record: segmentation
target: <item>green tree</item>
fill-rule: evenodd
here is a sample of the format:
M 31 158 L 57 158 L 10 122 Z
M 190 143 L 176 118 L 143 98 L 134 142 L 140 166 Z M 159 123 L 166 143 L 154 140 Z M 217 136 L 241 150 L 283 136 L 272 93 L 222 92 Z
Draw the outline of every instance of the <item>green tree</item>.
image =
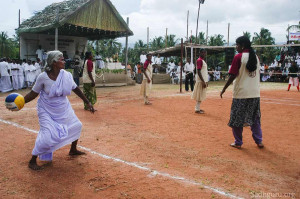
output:
M 211 46 L 222 46 L 224 45 L 226 41 L 224 40 L 224 36 L 219 34 L 217 35 L 216 35 L 209 37 L 208 45 Z
M 143 44 L 145 43 L 141 40 L 139 40 L 135 43 L 134 48 L 139 50 L 142 51 L 146 51 L 147 49 L 147 44 Z
M 9 37 L 6 32 L 1 32 L 0 35 L 0 49 L 1 47 L 0 54 L 1 52 L 0 57 L 6 57 L 15 58 L 19 58 L 19 52 L 18 41 L 17 41 L 13 38 L 9 38 Z
M 197 43 L 203 45 L 207 44 L 206 43 L 205 33 L 203 32 L 199 32 L 198 37 L 198 39 Z M 196 38 L 193 34 L 190 39 L 191 39 L 192 43 L 196 43 Z
M 270 45 L 275 44 L 275 39 L 271 36 L 271 32 L 267 29 L 263 28 L 262 27 L 259 33 L 255 32 L 254 35 L 253 40 L 253 44 L 258 45 Z
M 262 28 L 261 29 L 259 33 L 255 32 L 254 35 L 252 42 L 255 45 L 271 45 L 275 44 L 275 40 L 272 36 L 270 31 L 268 29 Z M 273 61 L 275 57 L 278 50 L 274 48 L 259 48 L 256 52 L 262 62 L 269 63 Z
M 160 37 L 155 37 L 150 43 L 151 50 L 156 50 L 164 48 L 165 45 L 164 40 L 162 36 L 158 36 Z
M 246 36 L 250 41 L 251 39 L 251 33 L 246 31 L 247 32 L 243 32 L 243 36 Z
M 167 38 L 164 39 L 164 45 L 166 43 L 166 39 L 167 39 L 167 47 L 172 47 L 176 45 L 178 43 L 179 39 L 176 39 L 176 35 L 171 34 L 167 36 Z
M 104 58 L 102 59 L 113 57 L 113 55 L 120 54 L 122 49 L 122 44 L 115 39 L 105 39 L 103 40 L 93 41 L 89 42 L 88 49 L 88 50 L 93 52 L 94 54 L 98 51 L 101 55 Z
M 217 53 L 212 53 L 207 55 L 207 62 L 210 69 L 215 68 L 218 64 L 223 63 L 224 63 L 224 51 Z M 224 46 L 225 43 L 224 36 L 219 34 L 217 35 L 216 35 L 209 37 L 208 44 L 210 46 Z

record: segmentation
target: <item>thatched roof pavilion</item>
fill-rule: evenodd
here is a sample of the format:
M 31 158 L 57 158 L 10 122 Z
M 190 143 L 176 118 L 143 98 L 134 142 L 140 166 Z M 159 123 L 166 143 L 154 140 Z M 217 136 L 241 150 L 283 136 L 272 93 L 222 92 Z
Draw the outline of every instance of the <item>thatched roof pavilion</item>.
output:
M 30 33 L 54 35 L 55 33 L 55 28 L 59 28 L 59 35 L 70 36 L 85 37 L 91 40 L 97 40 L 101 39 L 123 37 L 127 35 L 130 36 L 134 34 L 129 28 L 112 3 L 108 0 L 70 0 L 58 3 L 54 3 L 48 6 L 42 11 L 37 13 L 32 17 L 23 22 L 18 30 L 19 34 L 26 33 Z M 58 11 L 58 16 L 57 13 L 57 7 Z
M 33 17 L 24 21 L 17 30 L 20 36 L 20 58 L 35 59 L 36 57 L 36 51 L 40 45 L 46 51 L 57 49 L 61 51 L 66 51 L 70 57 L 74 57 L 75 51 L 85 52 L 87 48 L 87 40 L 113 39 L 133 35 L 133 33 L 110 1 L 111 0 L 70 0 L 51 4 L 41 11 L 36 13 Z

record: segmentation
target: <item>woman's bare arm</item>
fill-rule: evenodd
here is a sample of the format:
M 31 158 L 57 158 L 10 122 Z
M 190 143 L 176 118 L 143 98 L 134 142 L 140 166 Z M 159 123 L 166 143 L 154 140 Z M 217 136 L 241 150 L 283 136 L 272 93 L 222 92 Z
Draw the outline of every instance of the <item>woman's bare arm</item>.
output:
M 84 101 L 84 103 L 88 104 L 90 111 L 93 113 L 96 111 L 93 107 L 92 105 L 86 97 L 82 92 L 79 87 L 76 87 L 73 91 L 74 93 Z
M 25 98 L 25 103 L 27 103 L 35 99 L 39 94 L 40 93 L 37 93 L 31 90 L 24 98 Z

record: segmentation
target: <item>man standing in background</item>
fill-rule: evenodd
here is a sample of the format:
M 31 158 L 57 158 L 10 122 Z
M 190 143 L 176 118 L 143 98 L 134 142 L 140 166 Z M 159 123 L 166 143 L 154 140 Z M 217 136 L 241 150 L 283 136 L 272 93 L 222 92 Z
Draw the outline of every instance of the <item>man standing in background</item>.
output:
M 186 73 L 185 80 L 185 90 L 188 91 L 189 91 L 189 85 L 190 83 L 191 91 L 195 90 L 194 89 L 194 77 L 193 79 L 194 75 L 193 72 L 195 67 L 193 63 L 191 63 L 191 59 L 189 58 L 187 58 L 187 62 L 184 67 L 184 72 Z
M 103 59 L 102 61 L 102 56 L 98 54 L 100 53 L 96 52 L 96 56 L 95 56 L 97 68 L 101 69 L 104 68 Z
M 157 57 L 156 57 L 154 62 L 155 66 L 154 72 L 157 73 L 159 73 L 159 70 L 161 66 L 161 59 L 159 54 L 158 53 Z
M 1 80 L 0 78 L 1 83 L 0 81 L 1 88 L 1 92 L 8 92 L 13 90 L 13 89 L 10 77 L 9 71 L 8 67 L 9 69 L 8 62 L 7 64 L 5 57 L 0 63 L 0 72 Z
M 147 56 L 146 56 L 144 51 L 142 51 L 142 54 L 140 56 L 140 62 L 143 66 L 146 60 L 147 60 Z
M 79 82 L 80 74 L 82 69 L 81 65 L 82 67 L 82 63 L 81 58 L 79 54 L 79 51 L 77 50 L 73 58 L 74 64 L 73 66 L 72 64 L 73 73 L 73 77 L 74 81 L 77 85 L 79 88 Z
M 39 47 L 36 51 L 36 58 L 39 58 L 41 61 L 43 58 L 43 54 L 44 50 L 43 50 L 41 45 L 39 45 Z

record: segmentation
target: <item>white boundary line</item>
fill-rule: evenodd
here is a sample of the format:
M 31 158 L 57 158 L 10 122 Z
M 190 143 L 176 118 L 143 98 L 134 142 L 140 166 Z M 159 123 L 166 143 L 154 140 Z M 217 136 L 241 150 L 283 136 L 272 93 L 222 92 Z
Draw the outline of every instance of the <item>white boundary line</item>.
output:
M 183 177 L 171 175 L 170 174 L 154 170 L 148 167 L 142 166 L 136 163 L 130 162 L 124 160 L 99 153 L 83 146 L 78 145 L 78 147 L 93 154 L 101 157 L 105 159 L 112 160 L 116 162 L 118 162 L 146 171 L 150 172 L 151 175 L 156 176 L 160 176 L 168 178 L 172 180 L 179 181 L 187 184 L 200 186 L 204 188 L 212 191 L 216 193 L 230 198 L 239 199 L 243 199 L 243 198 L 223 191 L 217 188 L 211 187 L 195 181 L 187 179 Z M 38 131 L 30 129 L 21 125 L 17 123 L 4 120 L 0 118 L 0 122 L 19 128 L 23 129 L 32 133 L 38 134 Z

